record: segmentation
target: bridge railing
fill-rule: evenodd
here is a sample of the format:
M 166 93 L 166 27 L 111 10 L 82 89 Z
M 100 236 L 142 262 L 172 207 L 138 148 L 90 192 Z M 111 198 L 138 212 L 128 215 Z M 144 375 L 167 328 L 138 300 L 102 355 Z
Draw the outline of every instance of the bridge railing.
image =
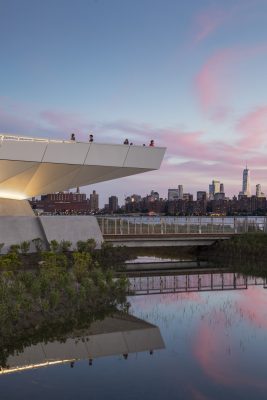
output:
M 130 217 L 121 217 L 105 216 L 103 217 L 98 217 L 99 226 L 103 235 L 156 235 L 179 234 L 237 234 L 251 232 L 267 232 L 267 221 L 266 217 Z

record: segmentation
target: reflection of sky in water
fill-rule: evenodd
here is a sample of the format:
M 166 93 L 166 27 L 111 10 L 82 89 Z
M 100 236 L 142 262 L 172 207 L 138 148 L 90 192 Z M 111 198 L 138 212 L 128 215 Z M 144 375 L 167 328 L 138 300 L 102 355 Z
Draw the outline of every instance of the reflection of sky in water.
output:
M 198 400 L 209 399 L 266 399 L 267 379 L 267 360 L 266 356 L 267 338 L 267 293 L 262 286 L 256 287 L 251 286 L 248 290 L 196 293 L 155 295 L 130 298 L 132 306 L 130 311 L 135 315 L 159 326 L 166 346 L 165 350 L 157 351 L 152 355 L 146 353 L 130 354 L 126 361 L 121 357 L 110 357 L 94 360 L 93 366 L 89 368 L 88 361 L 76 362 L 73 369 L 66 365 L 21 373 L 0 378 L 1 399 L 27 399 L 35 396 L 39 399 L 108 399 L 194 399 Z

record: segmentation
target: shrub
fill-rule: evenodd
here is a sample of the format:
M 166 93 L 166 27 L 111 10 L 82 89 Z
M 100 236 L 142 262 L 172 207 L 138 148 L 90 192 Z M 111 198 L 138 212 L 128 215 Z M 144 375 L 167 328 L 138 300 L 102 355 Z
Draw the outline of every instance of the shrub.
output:
M 4 246 L 4 243 L 0 243 L 0 255 Z
M 32 239 L 32 243 L 34 244 L 36 252 L 39 253 L 44 249 L 44 243 L 42 239 L 40 238 L 34 238 L 36 239 Z
M 4 269 L 16 269 L 20 267 L 21 265 L 21 261 L 18 253 L 14 252 L 11 252 L 7 254 L 0 257 L 0 267 Z
M 68 265 L 68 261 L 66 256 L 63 254 L 47 252 L 44 252 L 43 255 L 43 262 L 42 267 L 47 268 L 61 268 L 66 269 Z
M 50 249 L 53 253 L 57 253 L 59 250 L 59 245 L 58 241 L 54 240 L 50 240 L 52 241 L 49 244 Z
M 87 252 L 91 253 L 96 247 L 96 243 L 94 239 L 89 239 L 85 241 L 78 241 L 76 245 L 77 245 L 77 248 L 78 252 Z
M 20 249 L 20 245 L 16 244 L 12 244 L 9 249 L 9 253 L 13 253 L 18 254 Z
M 72 242 L 64 240 L 62 240 L 59 245 L 59 250 L 62 252 L 66 252 L 70 251 L 71 245 L 72 247 Z
M 20 250 L 23 255 L 24 253 L 24 255 L 28 253 L 30 249 L 30 241 L 25 241 L 21 242 L 20 246 Z

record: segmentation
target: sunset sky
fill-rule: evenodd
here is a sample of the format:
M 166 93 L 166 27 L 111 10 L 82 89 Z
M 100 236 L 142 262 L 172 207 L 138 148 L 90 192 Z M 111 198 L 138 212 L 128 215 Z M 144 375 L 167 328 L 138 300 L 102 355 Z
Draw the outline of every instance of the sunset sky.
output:
M 263 192 L 267 191 L 267 0 L 90 0 L 0 0 L 0 45 L 1 50 L 0 77 L 0 132 L 54 138 L 68 138 L 73 131 L 79 140 L 88 140 L 89 131 L 93 130 L 95 141 L 121 143 L 126 137 L 136 144 L 148 143 L 153 138 L 158 146 L 167 146 L 167 151 L 161 170 L 95 185 L 84 190 L 89 194 L 94 188 L 100 195 L 102 205 L 110 194 L 118 195 L 121 203 L 126 195 L 136 193 L 144 195 L 152 189 L 159 191 L 162 197 L 167 196 L 167 189 L 183 183 L 184 191 L 194 193 L 198 190 L 208 190 L 208 185 L 213 178 L 224 182 L 226 194 L 231 196 L 241 190 L 242 170 L 247 162 L 251 170 L 252 190 L 258 182 L 262 184 Z

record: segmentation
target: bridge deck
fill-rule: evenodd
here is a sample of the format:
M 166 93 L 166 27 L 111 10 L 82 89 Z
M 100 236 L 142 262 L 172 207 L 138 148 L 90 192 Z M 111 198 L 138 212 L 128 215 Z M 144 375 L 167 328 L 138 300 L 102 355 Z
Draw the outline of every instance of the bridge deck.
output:
M 165 247 L 178 246 L 182 247 L 191 246 L 202 246 L 214 244 L 213 243 L 218 240 L 226 240 L 230 238 L 233 234 L 218 233 L 214 234 L 210 233 L 198 234 L 186 234 L 183 233 L 179 234 L 144 234 L 130 235 L 108 234 L 103 235 L 104 240 L 116 246 L 139 247 Z

